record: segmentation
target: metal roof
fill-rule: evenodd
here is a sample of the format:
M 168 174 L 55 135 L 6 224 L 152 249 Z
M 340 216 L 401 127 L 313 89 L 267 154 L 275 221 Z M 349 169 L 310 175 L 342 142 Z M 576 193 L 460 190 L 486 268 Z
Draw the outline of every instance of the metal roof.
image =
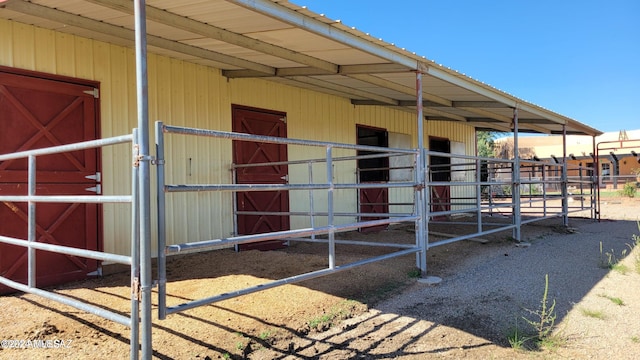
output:
M 223 75 L 229 78 L 260 78 L 349 98 L 355 106 L 383 105 L 416 112 L 416 71 L 423 71 L 424 116 L 428 120 L 438 120 L 464 122 L 481 129 L 510 132 L 514 108 L 518 109 L 520 131 L 561 134 L 565 124 L 567 134 L 600 135 L 600 131 L 577 121 L 523 100 L 370 35 L 285 0 L 148 0 L 146 10 L 149 51 L 192 62 L 222 69 Z M 0 17 L 45 28 L 130 47 L 134 45 L 134 30 L 133 2 L 129 0 L 31 0 L 8 0 L 0 3 Z

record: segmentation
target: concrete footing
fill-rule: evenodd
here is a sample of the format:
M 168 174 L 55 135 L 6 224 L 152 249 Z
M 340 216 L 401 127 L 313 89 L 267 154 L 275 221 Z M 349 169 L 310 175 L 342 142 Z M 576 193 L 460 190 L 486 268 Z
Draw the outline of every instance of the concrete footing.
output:
M 420 283 L 428 285 L 436 285 L 442 282 L 442 280 L 440 277 L 432 276 L 426 276 L 428 277 L 423 277 L 418 279 L 417 281 Z

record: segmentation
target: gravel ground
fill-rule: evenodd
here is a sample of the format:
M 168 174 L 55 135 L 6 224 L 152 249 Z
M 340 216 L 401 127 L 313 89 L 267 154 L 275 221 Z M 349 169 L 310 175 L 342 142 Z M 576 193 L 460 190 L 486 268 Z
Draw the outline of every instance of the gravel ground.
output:
M 631 250 L 633 242 L 632 234 L 639 234 L 637 211 L 619 213 L 620 202 L 611 201 L 603 206 L 603 218 L 621 218 L 626 220 L 605 219 L 601 222 L 578 219 L 571 219 L 571 228 L 564 234 L 557 233 L 529 239 L 530 246 L 518 247 L 508 243 L 488 244 L 456 264 L 451 271 L 444 271 L 443 281 L 436 286 L 415 285 L 407 291 L 380 304 L 361 318 L 352 321 L 360 327 L 369 322 L 371 329 L 388 327 L 389 337 L 404 337 L 400 358 L 461 358 L 482 359 L 493 358 L 640 359 L 640 248 Z M 534 320 L 535 316 L 530 311 L 540 310 L 547 274 L 548 278 L 548 305 L 555 303 L 556 325 L 547 345 L 533 350 L 534 342 L 530 340 L 524 343 L 530 350 L 513 350 L 507 338 L 517 328 L 520 332 L 532 334 L 532 329 L 522 317 Z M 608 269 L 607 263 L 619 261 L 617 269 Z

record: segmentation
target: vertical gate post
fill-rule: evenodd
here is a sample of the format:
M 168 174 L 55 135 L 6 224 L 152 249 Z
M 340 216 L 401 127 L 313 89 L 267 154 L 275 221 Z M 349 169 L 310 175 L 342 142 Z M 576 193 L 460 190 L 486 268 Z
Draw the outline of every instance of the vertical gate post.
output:
M 563 150 L 562 173 L 562 179 L 561 183 L 562 189 L 562 217 L 564 226 L 568 226 L 568 180 L 567 157 L 567 150 L 566 129 L 566 125 L 562 124 L 563 138 Z
M 513 109 L 514 147 L 514 156 L 512 174 L 512 191 L 513 221 L 515 226 L 513 230 L 513 237 L 517 242 L 521 241 L 521 224 L 522 220 L 521 215 L 520 186 L 520 162 L 518 145 L 518 134 L 519 130 L 518 115 L 518 111 L 517 107 Z
M 163 321 L 166 317 L 166 255 L 165 251 L 166 243 L 166 219 L 165 196 L 165 169 L 164 162 L 165 158 L 163 124 L 161 121 L 156 121 L 155 126 L 156 156 L 156 168 L 157 190 L 156 194 L 157 198 L 157 239 L 158 243 L 157 254 L 158 288 L 158 319 Z
M 416 73 L 416 96 L 417 118 L 417 128 L 418 154 L 416 158 L 415 169 L 415 178 L 417 185 L 415 197 L 415 207 L 418 217 L 416 224 L 416 245 L 420 247 L 421 251 L 416 254 L 416 262 L 418 267 L 421 271 L 424 277 L 427 271 L 427 266 L 426 261 L 427 257 L 428 241 L 427 233 L 428 223 L 427 214 L 425 210 L 425 193 L 427 188 L 425 181 L 425 159 L 424 144 L 423 113 L 422 69 L 419 68 Z M 417 65 L 420 67 L 420 63 Z
M 31 198 L 28 202 L 28 242 L 37 242 L 36 204 Z M 28 155 L 28 196 L 36 196 L 36 159 L 34 155 Z M 28 261 L 28 286 L 32 288 L 36 286 L 36 250 L 29 246 L 27 251 Z
M 152 318 L 151 314 L 152 308 L 151 294 L 152 282 L 151 274 L 150 193 L 150 166 L 149 143 L 148 106 L 147 42 L 145 0 L 134 0 L 135 31 L 136 76 L 137 94 L 138 135 L 139 145 L 139 177 L 140 235 L 141 247 L 140 251 L 141 327 L 142 358 L 146 360 L 152 358 Z
M 130 347 L 130 360 L 137 360 L 139 356 L 140 335 L 139 330 L 140 326 L 139 321 L 140 315 L 139 311 L 140 262 L 140 256 L 139 207 L 139 187 L 138 178 L 139 172 L 136 164 L 136 160 L 138 156 L 138 134 L 137 129 L 133 129 L 132 150 L 133 164 L 132 169 L 131 212 L 131 302 L 131 324 Z
M 476 180 L 476 202 L 477 232 L 482 232 L 482 205 L 481 207 L 482 201 L 482 162 L 478 156 L 476 151 L 476 158 L 475 162 L 476 170 L 475 174 Z
M 329 187 L 327 195 L 327 209 L 328 211 L 327 220 L 329 228 L 328 236 L 329 268 L 333 270 L 335 267 L 335 239 L 334 216 L 334 196 L 333 167 L 332 149 L 331 145 L 326 147 L 327 181 Z
M 592 216 L 593 220 L 600 220 L 600 214 L 599 210 L 600 204 L 599 169 L 599 164 L 598 153 L 596 143 L 596 136 L 592 136 L 592 147 L 593 165 L 591 177 L 592 195 Z

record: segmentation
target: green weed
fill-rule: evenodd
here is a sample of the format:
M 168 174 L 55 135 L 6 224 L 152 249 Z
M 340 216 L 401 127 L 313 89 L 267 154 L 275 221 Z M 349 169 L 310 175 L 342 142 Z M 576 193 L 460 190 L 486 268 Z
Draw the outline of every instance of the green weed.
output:
M 510 330 L 507 335 L 507 339 L 511 347 L 516 350 L 528 350 L 525 346 L 527 341 L 528 341 L 532 338 L 530 336 L 526 336 L 519 328 L 518 324 L 518 320 L 516 317 L 516 324 L 514 328 Z
M 600 296 L 605 298 L 609 300 L 615 304 L 619 306 L 624 306 L 625 304 L 623 300 L 621 299 L 616 297 L 612 297 L 607 295 L 600 295 Z
M 628 251 L 627 249 L 622 249 L 620 256 L 616 256 L 615 252 L 612 248 L 609 252 L 603 252 L 603 246 L 601 241 L 600 244 L 600 262 L 599 266 L 604 269 L 614 270 L 622 274 L 627 274 L 629 271 L 629 267 L 624 264 L 621 264 L 619 261 L 627 255 Z M 634 249 L 632 245 L 626 244 L 630 249 Z
M 344 300 L 337 305 L 333 307 L 329 312 L 322 315 L 309 320 L 308 324 L 309 328 L 319 331 L 323 331 L 328 329 L 332 326 L 337 322 L 353 317 L 355 311 L 361 304 L 353 300 Z
M 545 276 L 545 285 L 542 299 L 541 300 L 540 308 L 536 311 L 525 309 L 527 311 L 532 315 L 532 318 L 523 317 L 526 322 L 533 327 L 536 333 L 537 339 L 540 342 L 547 338 L 551 333 L 553 329 L 557 315 L 555 311 L 555 307 L 556 303 L 555 299 L 549 304 L 548 292 L 549 284 L 549 278 L 547 273 Z
M 606 317 L 603 311 L 599 310 L 595 310 L 583 308 L 582 307 L 581 311 L 583 315 L 597 319 L 604 320 Z
M 267 330 L 265 330 L 259 334 L 259 338 L 264 341 L 265 340 L 266 340 L 271 336 L 271 332 Z

